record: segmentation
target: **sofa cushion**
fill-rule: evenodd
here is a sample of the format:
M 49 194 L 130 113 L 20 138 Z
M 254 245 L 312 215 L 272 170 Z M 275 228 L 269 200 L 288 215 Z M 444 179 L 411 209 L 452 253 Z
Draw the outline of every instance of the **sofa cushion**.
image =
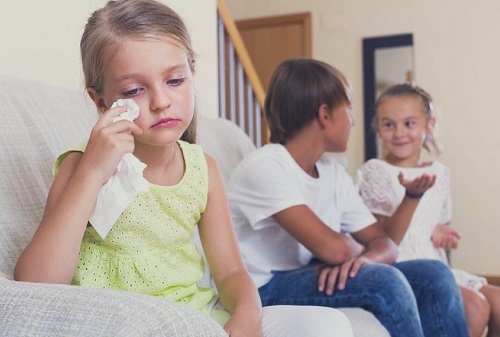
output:
M 47 194 L 52 181 L 52 166 L 56 156 L 69 146 L 87 139 L 89 132 L 97 117 L 93 103 L 85 98 L 86 94 L 67 90 L 48 85 L 20 79 L 0 76 L 0 114 L 2 118 L 0 125 L 0 150 L 2 154 L 0 162 L 0 222 L 2 226 L 0 233 L 0 272 L 11 277 L 15 263 L 19 255 L 31 238 L 41 218 Z
M 249 136 L 238 126 L 229 120 L 221 118 L 213 118 L 200 116 L 197 127 L 198 137 L 198 142 L 207 154 L 213 157 L 218 164 L 225 182 L 229 179 L 230 175 L 242 159 L 256 148 Z
M 123 291 L 56 284 L 37 284 L 4 280 L 0 279 L 0 336 L 33 337 L 107 337 L 111 336 L 130 337 L 150 337 L 169 336 L 192 337 L 222 337 L 227 335 L 218 324 L 208 316 L 186 305 L 174 302 L 168 299 Z

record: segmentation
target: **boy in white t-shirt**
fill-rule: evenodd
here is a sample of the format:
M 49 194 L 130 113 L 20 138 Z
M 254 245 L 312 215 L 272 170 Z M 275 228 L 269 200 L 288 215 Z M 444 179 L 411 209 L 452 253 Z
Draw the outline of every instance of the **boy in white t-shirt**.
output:
M 468 336 L 460 294 L 447 267 L 439 261 L 417 260 L 395 264 L 397 249 L 393 241 L 387 237 L 359 196 L 351 178 L 334 158 L 323 155 L 327 152 L 343 152 L 346 148 L 350 129 L 353 123 L 350 111 L 350 87 L 342 73 L 325 63 L 309 58 L 284 61 L 273 74 L 267 94 L 265 106 L 266 116 L 271 132 L 271 143 L 254 152 L 242 162 L 231 177 L 228 188 L 232 216 L 245 264 L 258 288 L 263 306 L 286 304 L 336 307 L 361 307 L 373 313 L 393 337 L 434 336 Z

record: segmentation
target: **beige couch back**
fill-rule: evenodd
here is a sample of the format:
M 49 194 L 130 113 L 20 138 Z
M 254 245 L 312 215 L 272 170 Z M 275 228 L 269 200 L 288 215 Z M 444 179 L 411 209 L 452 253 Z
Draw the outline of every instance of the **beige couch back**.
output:
M 29 241 L 42 215 L 46 197 L 52 181 L 52 165 L 56 157 L 69 145 L 84 141 L 88 135 L 97 115 L 91 103 L 85 99 L 84 93 L 78 93 L 35 82 L 0 76 L 0 114 L 2 121 L 0 128 L 0 206 L 0 272 L 11 278 L 14 265 L 19 255 Z

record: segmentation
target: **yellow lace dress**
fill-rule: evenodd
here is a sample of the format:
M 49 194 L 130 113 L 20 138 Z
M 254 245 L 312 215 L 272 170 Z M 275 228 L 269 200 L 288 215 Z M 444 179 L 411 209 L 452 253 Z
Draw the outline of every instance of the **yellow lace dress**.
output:
M 198 222 L 206 207 L 208 188 L 208 177 L 206 161 L 201 147 L 178 140 L 185 162 L 185 174 L 176 186 L 161 186 L 150 184 L 150 192 L 138 194 L 132 203 L 124 210 L 106 238 L 102 239 L 92 226 L 87 226 L 81 246 L 79 259 L 72 282 L 74 285 L 123 290 L 164 297 L 183 303 L 208 314 L 213 314 L 212 310 L 217 297 L 213 289 L 200 287 L 196 284 L 204 274 L 204 261 L 192 240 Z M 66 155 L 73 151 L 82 151 L 83 148 L 67 152 L 59 157 L 56 163 L 56 171 Z

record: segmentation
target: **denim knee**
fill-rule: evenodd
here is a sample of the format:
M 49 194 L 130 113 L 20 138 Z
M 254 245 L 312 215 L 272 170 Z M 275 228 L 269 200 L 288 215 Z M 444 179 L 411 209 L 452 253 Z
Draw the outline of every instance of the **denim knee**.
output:
M 373 284 L 374 288 L 378 288 L 378 291 L 382 290 L 393 295 L 390 297 L 400 298 L 400 296 L 405 296 L 412 295 L 412 290 L 404 274 L 399 270 L 391 265 L 381 264 L 369 264 L 363 266 L 365 272 L 370 274 L 370 277 L 365 279 L 365 281 L 368 285 Z M 376 291 L 377 289 L 372 289 Z
M 419 259 L 415 260 L 397 263 L 396 266 L 403 273 L 407 280 L 411 283 L 417 282 L 422 287 L 434 289 L 436 293 L 441 294 L 454 293 L 458 291 L 458 286 L 457 286 L 453 275 L 449 267 L 441 261 L 429 259 Z
M 449 267 L 440 261 L 427 259 L 420 259 L 411 261 L 397 263 L 395 266 L 403 272 L 410 284 L 417 300 L 424 332 L 426 336 L 461 337 L 468 336 L 461 294 Z

